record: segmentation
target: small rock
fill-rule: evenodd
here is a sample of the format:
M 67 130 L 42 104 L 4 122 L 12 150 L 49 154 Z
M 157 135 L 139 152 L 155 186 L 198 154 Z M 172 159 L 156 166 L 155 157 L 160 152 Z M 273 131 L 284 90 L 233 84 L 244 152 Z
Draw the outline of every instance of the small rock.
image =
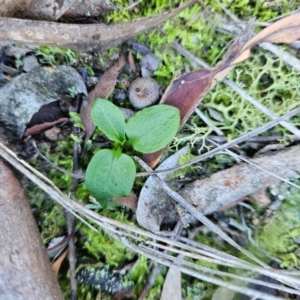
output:
M 4 53 L 8 56 L 13 56 L 17 58 L 18 58 L 34 50 L 37 46 L 35 45 L 23 45 L 11 43 L 9 43 L 5 45 L 3 49 Z
M 130 109 L 124 108 L 120 108 L 120 109 L 124 116 L 126 121 L 130 119 L 134 114 L 134 111 Z
M 38 61 L 36 57 L 32 55 L 25 57 L 23 64 L 23 69 L 25 72 L 29 72 L 34 69 L 40 66 Z
M 61 131 L 61 129 L 57 127 L 52 127 L 54 128 L 49 129 L 44 132 L 46 138 L 51 141 L 56 141 Z
M 153 72 L 157 70 L 160 63 L 160 59 L 153 54 L 152 53 L 148 53 L 148 54 L 142 57 L 141 62 L 141 72 L 143 77 L 150 76 L 154 73 Z

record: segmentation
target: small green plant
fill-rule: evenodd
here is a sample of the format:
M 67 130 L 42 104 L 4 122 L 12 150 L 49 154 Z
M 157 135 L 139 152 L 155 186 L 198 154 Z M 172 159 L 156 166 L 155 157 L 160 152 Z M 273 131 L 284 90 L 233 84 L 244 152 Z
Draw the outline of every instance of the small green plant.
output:
M 39 46 L 35 51 L 35 53 L 39 59 L 41 63 L 52 65 L 50 66 L 57 65 L 63 63 L 69 65 L 75 64 L 77 60 L 77 56 L 78 56 L 76 52 L 70 49 L 64 49 L 56 47 Z
M 125 118 L 119 108 L 107 100 L 101 99 L 96 99 L 91 110 L 91 117 L 95 124 L 108 138 L 114 142 L 114 149 L 103 149 L 97 152 L 89 163 L 86 173 L 85 182 L 87 189 L 100 203 L 104 207 L 108 207 L 108 200 L 113 197 L 123 197 L 129 195 L 134 183 L 136 170 L 133 158 L 121 152 L 124 147 L 131 146 L 137 151 L 144 153 L 151 153 L 161 149 L 171 142 L 179 127 L 180 121 L 179 109 L 168 105 L 158 105 L 146 108 L 137 113 L 125 124 Z
M 75 97 L 77 93 L 76 87 L 75 86 L 71 86 L 73 87 L 68 88 L 69 95 L 73 98 L 75 98 Z

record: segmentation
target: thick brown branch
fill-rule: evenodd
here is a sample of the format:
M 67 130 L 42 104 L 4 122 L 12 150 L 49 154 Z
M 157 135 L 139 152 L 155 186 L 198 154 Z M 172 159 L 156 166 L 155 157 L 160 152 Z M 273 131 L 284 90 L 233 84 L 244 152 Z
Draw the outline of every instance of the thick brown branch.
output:
M 0 235 L 0 295 L 0 299 L 63 299 L 57 281 L 53 272 L 34 219 L 27 200 L 24 194 L 21 186 L 12 171 L 2 159 L 0 159 L 0 218 L 1 222 Z
M 89 24 L 85 25 L 79 24 L 67 24 L 52 22 L 26 20 L 11 18 L 0 18 L 0 40 L 21 43 L 65 47 L 80 50 L 105 49 L 118 44 L 146 30 L 154 27 L 179 13 L 187 7 L 196 1 L 192 0 L 187 4 L 168 12 L 156 16 L 139 19 L 129 23 L 122 23 L 108 26 L 103 24 Z

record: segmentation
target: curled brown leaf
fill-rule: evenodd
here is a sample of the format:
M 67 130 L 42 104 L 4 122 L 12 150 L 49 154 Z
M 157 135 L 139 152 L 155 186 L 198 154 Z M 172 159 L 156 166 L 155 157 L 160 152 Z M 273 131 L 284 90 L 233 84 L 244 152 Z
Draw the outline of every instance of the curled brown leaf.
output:
M 250 51 L 253 47 L 262 42 L 285 43 L 290 43 L 300 38 L 300 13 L 282 19 L 276 22 L 264 29 L 255 36 L 251 38 L 250 26 L 251 22 L 249 23 L 244 32 L 233 44 L 228 50 L 222 61 L 220 61 L 213 69 L 203 69 L 184 74 L 174 78 L 165 92 L 160 102 L 166 104 L 177 107 L 180 111 L 181 121 L 181 128 L 208 92 L 214 87 L 216 83 L 224 79 L 235 65 L 247 59 L 250 55 Z M 152 168 L 156 166 L 164 152 L 165 148 L 156 152 L 144 155 L 145 162 Z
M 95 87 L 83 101 L 80 112 L 81 118 L 86 131 L 85 136 L 85 142 L 91 137 L 95 129 L 95 126 L 91 118 L 91 108 L 94 101 L 97 98 L 107 99 L 113 91 L 115 87 L 117 77 L 121 69 L 125 66 L 126 62 L 125 55 L 121 54 L 117 62 L 105 72 Z

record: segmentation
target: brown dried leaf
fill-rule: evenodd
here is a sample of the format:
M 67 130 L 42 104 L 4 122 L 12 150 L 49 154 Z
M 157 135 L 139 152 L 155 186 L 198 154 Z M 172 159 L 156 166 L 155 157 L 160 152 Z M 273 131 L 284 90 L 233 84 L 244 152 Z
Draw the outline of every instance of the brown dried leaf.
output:
M 243 33 L 234 43 L 227 52 L 222 61 L 217 64 L 215 68 L 209 69 L 203 69 L 178 76 L 174 78 L 165 92 L 160 102 L 166 104 L 177 107 L 180 111 L 181 119 L 181 128 L 207 93 L 214 87 L 216 83 L 224 79 L 234 66 L 234 65 L 247 59 L 250 55 L 251 48 L 262 42 L 289 43 L 294 41 L 300 38 L 300 14 L 296 14 L 277 21 L 251 38 L 250 22 Z M 156 152 L 144 155 L 144 161 L 152 168 L 156 166 L 165 150 L 166 149 L 162 149 Z
M 47 122 L 40 124 L 35 125 L 25 130 L 23 137 L 24 137 L 31 135 L 35 135 L 40 133 L 46 129 L 47 129 L 56 125 L 67 121 L 69 119 L 67 118 L 61 118 L 57 120 L 52 122 Z
M 280 20 L 267 27 L 260 32 L 247 42 L 243 47 L 239 56 L 231 63 L 235 64 L 240 62 L 248 58 L 250 54 L 250 49 L 258 44 L 263 42 L 278 43 L 290 43 L 300 38 L 300 13 L 286 17 Z
M 52 268 L 56 276 L 57 276 L 62 263 L 66 257 L 68 253 L 69 250 L 67 248 L 60 256 L 52 265 Z
M 100 98 L 104 99 L 108 98 L 113 91 L 115 87 L 117 77 L 121 69 L 125 66 L 126 62 L 125 55 L 121 54 L 117 62 L 110 68 L 106 71 L 97 84 L 93 90 L 89 93 L 88 97 L 83 100 L 80 111 L 81 119 L 84 125 L 86 131 L 85 138 L 85 142 L 91 137 L 95 129 L 95 126 L 91 118 L 91 108 L 93 103 L 96 98 Z
M 125 197 L 115 198 L 110 199 L 115 202 L 117 202 L 130 208 L 134 210 L 136 210 L 138 202 L 138 199 L 136 195 L 131 194 L 131 195 Z

